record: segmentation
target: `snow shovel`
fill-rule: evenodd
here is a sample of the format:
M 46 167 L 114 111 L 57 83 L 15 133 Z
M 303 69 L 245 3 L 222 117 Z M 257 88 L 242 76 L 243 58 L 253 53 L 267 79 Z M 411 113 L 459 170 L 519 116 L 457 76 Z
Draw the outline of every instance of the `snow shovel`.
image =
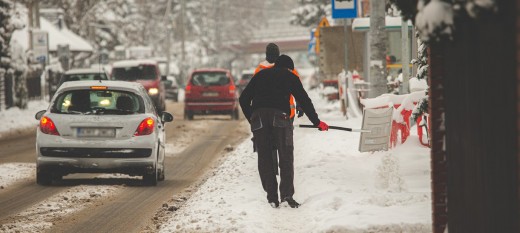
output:
M 369 133 L 372 131 L 370 130 L 358 129 L 348 128 L 336 126 L 329 126 L 329 129 L 339 130 L 353 132 L 362 132 Z M 297 125 L 297 127 L 302 128 L 318 128 L 318 126 L 311 125 L 299 124 L 301 125 Z

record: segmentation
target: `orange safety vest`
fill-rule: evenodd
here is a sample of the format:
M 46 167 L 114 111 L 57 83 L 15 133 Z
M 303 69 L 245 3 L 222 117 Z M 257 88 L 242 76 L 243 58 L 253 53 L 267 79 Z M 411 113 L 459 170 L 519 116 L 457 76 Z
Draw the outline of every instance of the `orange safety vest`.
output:
M 289 104 L 290 102 L 290 118 L 292 119 L 295 117 L 296 107 L 294 95 L 293 97 L 291 94 Z M 268 63 L 265 61 L 261 63 L 260 63 L 255 70 L 254 73 L 255 74 L 264 69 L 273 67 L 274 65 L 275 64 Z M 299 73 L 295 70 L 297 69 L 293 69 L 292 72 L 294 74 L 299 78 L 300 78 Z

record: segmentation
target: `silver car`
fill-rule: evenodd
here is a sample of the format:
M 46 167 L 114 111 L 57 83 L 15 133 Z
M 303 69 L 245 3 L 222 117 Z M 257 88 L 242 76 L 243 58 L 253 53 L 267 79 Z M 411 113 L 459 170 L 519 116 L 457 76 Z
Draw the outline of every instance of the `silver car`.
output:
M 41 185 L 50 185 L 55 180 L 59 180 L 65 175 L 73 173 L 119 173 L 142 176 L 145 184 L 150 185 L 156 185 L 158 181 L 164 180 L 165 136 L 165 130 L 164 123 L 173 121 L 173 117 L 170 113 L 164 112 L 158 114 L 145 88 L 140 83 L 119 81 L 77 81 L 75 82 L 66 82 L 57 90 L 47 110 L 40 111 L 35 116 L 40 122 L 37 132 L 36 144 L 37 156 L 37 183 Z

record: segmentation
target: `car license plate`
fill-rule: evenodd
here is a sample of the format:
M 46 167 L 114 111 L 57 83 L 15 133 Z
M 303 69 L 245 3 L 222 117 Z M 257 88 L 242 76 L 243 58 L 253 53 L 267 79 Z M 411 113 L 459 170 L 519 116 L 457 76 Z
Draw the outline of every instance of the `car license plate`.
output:
M 218 96 L 218 92 L 204 92 L 203 91 L 202 96 L 209 97 L 214 97 Z
M 115 132 L 116 132 L 114 128 L 77 128 L 77 137 L 115 137 Z

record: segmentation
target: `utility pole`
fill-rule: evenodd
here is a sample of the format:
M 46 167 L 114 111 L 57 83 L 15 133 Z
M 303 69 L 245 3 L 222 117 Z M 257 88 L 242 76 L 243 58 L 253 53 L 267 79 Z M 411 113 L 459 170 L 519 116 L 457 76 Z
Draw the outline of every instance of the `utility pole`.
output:
M 344 114 L 345 112 L 345 118 L 348 119 L 348 87 L 349 89 L 348 82 L 348 69 L 349 71 L 348 62 L 348 26 L 350 23 L 350 19 L 346 18 L 344 20 L 344 62 L 345 80 L 344 87 L 345 87 L 342 94 L 344 95 L 343 100 L 344 98 L 344 105 L 342 105 L 345 109 Z M 342 99 L 341 97 L 340 100 Z
M 172 0 L 168 0 L 167 4 L 166 8 L 167 7 L 164 18 L 163 19 L 164 23 L 167 27 L 166 48 L 167 57 L 166 74 L 161 74 L 164 75 L 168 76 L 170 72 L 171 54 L 171 41 L 172 21 L 170 20 L 171 4 Z
M 33 48 L 33 25 L 34 27 L 33 21 L 34 23 L 33 16 L 33 1 L 29 1 L 27 4 L 28 12 L 28 23 L 29 29 L 28 27 L 29 39 L 28 41 L 29 45 L 29 49 L 32 50 Z
M 35 27 L 40 28 L 40 16 L 39 9 L 40 11 L 39 4 L 40 1 L 38 0 L 39 1 L 34 1 L 34 7 L 33 5 L 34 9 L 33 13 L 34 15 L 34 21 L 35 25 L 33 26 L 37 26 Z
M 180 59 L 181 67 L 181 75 L 183 78 L 185 84 L 186 84 L 188 80 L 187 81 L 188 78 L 186 74 L 186 66 L 185 61 L 186 57 L 185 50 L 185 16 L 186 6 L 186 2 L 185 0 L 181 0 L 181 18 L 180 22 L 181 32 L 181 61 Z
M 370 86 L 369 97 L 372 98 L 379 96 L 388 92 L 386 74 L 387 74 L 386 67 L 387 69 L 386 58 L 386 43 L 387 39 L 385 17 L 385 1 L 377 0 L 372 0 L 370 3 L 370 31 L 369 35 L 370 41 L 370 74 L 369 78 Z
M 213 25 L 214 30 L 213 32 L 214 42 L 211 62 L 213 66 L 218 66 L 218 63 L 217 58 L 219 57 L 220 41 L 220 34 L 219 36 L 220 26 L 220 4 L 219 0 L 214 0 L 212 1 L 213 7 L 213 16 L 212 14 L 213 20 Z
M 405 94 L 409 93 L 409 65 L 410 61 L 409 52 L 409 36 L 408 23 L 407 21 L 403 19 L 402 22 L 401 30 L 402 38 L 402 72 L 403 79 L 399 92 L 401 94 Z

